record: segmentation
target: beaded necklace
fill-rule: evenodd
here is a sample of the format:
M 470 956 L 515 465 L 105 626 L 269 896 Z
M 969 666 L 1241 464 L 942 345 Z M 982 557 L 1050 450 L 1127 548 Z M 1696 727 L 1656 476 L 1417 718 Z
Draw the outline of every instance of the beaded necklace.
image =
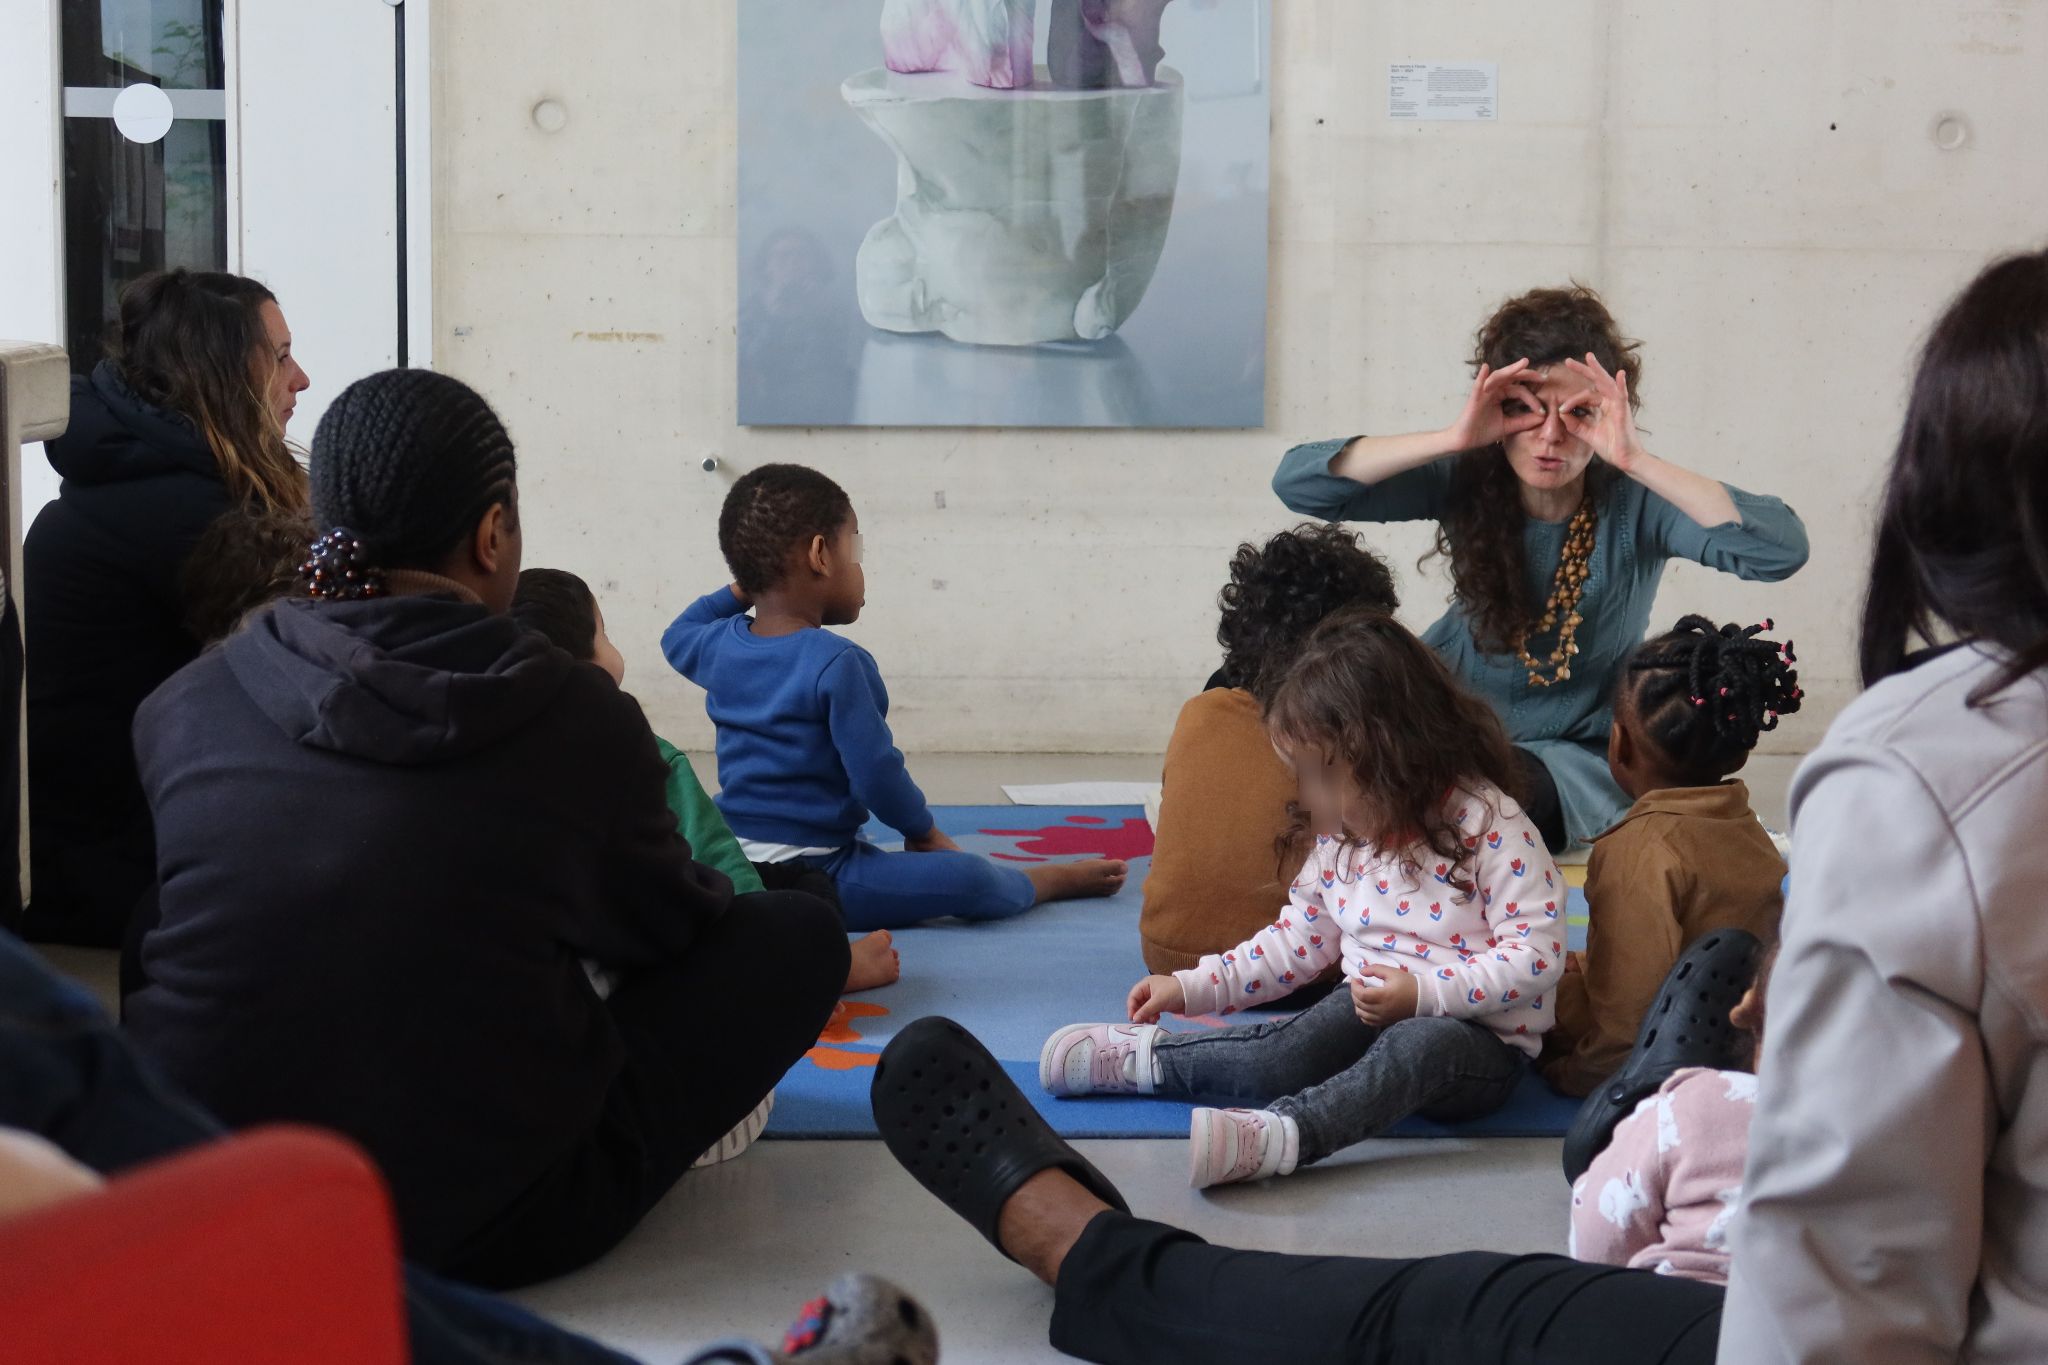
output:
M 1532 630 L 1526 632 L 1516 647 L 1520 662 L 1529 669 L 1528 680 L 1531 687 L 1546 687 L 1571 679 L 1571 659 L 1580 652 L 1574 638 L 1582 619 L 1577 609 L 1582 598 L 1594 547 L 1597 520 L 1590 488 L 1570 522 L 1544 615 Z M 1559 630 L 1557 642 L 1547 661 L 1539 661 L 1528 652 L 1529 640 L 1547 633 L 1555 627 Z M 1551 677 L 1541 675 L 1545 667 L 1555 670 Z

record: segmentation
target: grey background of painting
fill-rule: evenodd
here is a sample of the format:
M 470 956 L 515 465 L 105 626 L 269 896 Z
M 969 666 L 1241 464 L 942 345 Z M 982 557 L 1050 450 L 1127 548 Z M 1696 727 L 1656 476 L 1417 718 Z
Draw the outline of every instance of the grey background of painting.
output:
M 739 13 L 739 423 L 746 425 L 936 425 L 1170 427 L 1261 427 L 1265 421 L 1270 35 L 1266 0 L 1174 0 L 1165 11 L 1161 35 L 1167 63 L 1187 81 L 1183 157 L 1175 211 L 1161 263 L 1143 302 L 1117 335 L 1102 342 L 1026 348 L 964 346 L 934 334 L 911 337 L 877 331 L 862 320 L 852 284 L 854 256 L 869 227 L 894 211 L 896 158 L 842 101 L 839 86 L 848 76 L 881 63 L 878 0 L 746 0 Z M 771 249 L 817 282 L 771 306 L 762 265 Z M 1037 40 L 1041 63 L 1051 0 L 1040 0 Z

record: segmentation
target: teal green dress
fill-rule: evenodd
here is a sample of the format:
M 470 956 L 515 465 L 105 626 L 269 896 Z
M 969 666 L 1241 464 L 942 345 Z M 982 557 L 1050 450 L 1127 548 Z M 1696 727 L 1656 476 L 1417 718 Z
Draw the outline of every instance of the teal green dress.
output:
M 1620 819 L 1631 803 L 1611 778 L 1606 760 L 1611 688 L 1628 655 L 1649 634 L 1650 616 L 1666 560 L 1680 557 L 1752 581 L 1778 582 L 1796 572 L 1809 557 L 1804 523 L 1782 500 L 1726 486 L 1741 520 L 1703 528 L 1678 508 L 1628 477 L 1611 480 L 1597 512 L 1596 542 L 1579 610 L 1581 618 L 1571 679 L 1546 688 L 1528 684 L 1528 670 L 1513 654 L 1482 654 L 1462 606 L 1456 602 L 1423 636 L 1462 680 L 1496 709 L 1512 741 L 1543 761 L 1557 786 L 1567 832 L 1574 845 L 1588 842 Z M 1446 507 L 1453 464 L 1444 459 L 1369 486 L 1329 474 L 1328 463 L 1349 442 L 1347 438 L 1302 444 L 1287 452 L 1272 482 L 1277 496 L 1293 512 L 1333 521 L 1440 521 Z M 1524 560 L 1534 601 L 1549 595 L 1568 525 L 1529 519 L 1524 528 Z

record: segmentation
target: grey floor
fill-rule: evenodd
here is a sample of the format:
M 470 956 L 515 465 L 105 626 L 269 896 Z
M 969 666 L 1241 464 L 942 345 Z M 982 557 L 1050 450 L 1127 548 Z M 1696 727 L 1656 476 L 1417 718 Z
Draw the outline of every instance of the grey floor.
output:
M 838 1275 L 855 1268 L 890 1277 L 922 1298 L 938 1320 L 944 1358 L 959 1363 L 1061 1360 L 1044 1342 L 1052 1294 L 985 1245 L 902 1174 L 877 1141 L 768 1141 L 733 1162 L 689 1175 L 619 1249 L 582 1272 L 515 1296 L 532 1309 L 650 1363 L 676 1361 L 694 1345 L 735 1334 L 775 1341 L 794 1309 Z M 1292 1252 L 1411 1256 L 1482 1247 L 1507 1251 L 1562 1250 L 1567 1206 L 1557 1140 L 1381 1141 L 1362 1145 L 1317 1168 L 1261 1185 L 1194 1193 L 1187 1186 L 1184 1142 L 1088 1141 L 1078 1145 L 1125 1193 L 1134 1210 L 1229 1245 Z M 949 804 L 1000 803 L 1002 783 L 1074 780 L 1157 780 L 1157 756 L 919 755 L 911 767 L 934 801 Z M 1782 829 L 1785 791 L 1796 759 L 1755 759 L 1748 776 L 1760 816 Z M 51 958 L 110 996 L 114 985 L 111 954 L 56 950 Z

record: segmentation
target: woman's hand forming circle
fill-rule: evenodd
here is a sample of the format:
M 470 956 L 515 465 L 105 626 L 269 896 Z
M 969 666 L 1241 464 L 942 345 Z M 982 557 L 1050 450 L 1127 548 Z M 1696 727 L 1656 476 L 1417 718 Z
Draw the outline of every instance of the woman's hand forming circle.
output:
M 1504 441 L 1511 435 L 1540 427 L 1545 419 L 1541 404 L 1526 382 L 1530 362 L 1526 357 L 1496 371 L 1482 364 L 1463 410 L 1445 433 L 1452 451 L 1479 450 Z M 1511 400 L 1520 404 L 1523 411 L 1511 414 L 1504 407 Z
M 1639 439 L 1628 394 L 1626 369 L 1609 374 L 1594 354 L 1588 353 L 1584 362 L 1569 358 L 1562 363 L 1587 384 L 1562 405 L 1561 416 L 1568 431 L 1591 449 L 1596 456 L 1626 474 L 1647 453 Z M 1590 419 L 1578 415 L 1588 408 L 1594 413 Z

